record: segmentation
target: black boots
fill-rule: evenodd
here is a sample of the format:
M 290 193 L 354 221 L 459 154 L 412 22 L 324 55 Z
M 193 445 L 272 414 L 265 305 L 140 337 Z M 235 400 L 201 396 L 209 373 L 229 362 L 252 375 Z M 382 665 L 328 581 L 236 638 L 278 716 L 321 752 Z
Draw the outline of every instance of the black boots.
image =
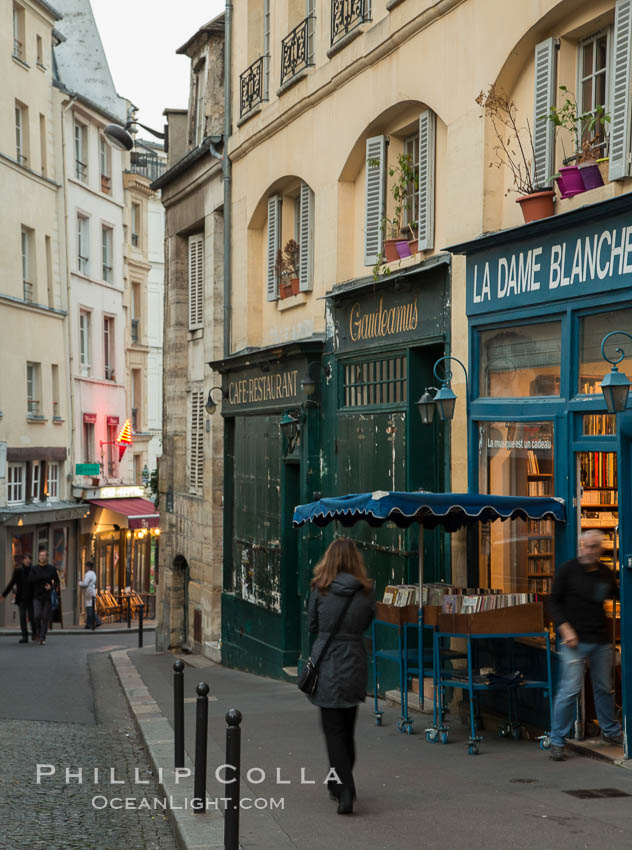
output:
M 339 800 L 337 811 L 338 814 L 353 814 L 353 804 L 354 796 L 352 791 L 348 788 L 342 787 L 340 791 Z

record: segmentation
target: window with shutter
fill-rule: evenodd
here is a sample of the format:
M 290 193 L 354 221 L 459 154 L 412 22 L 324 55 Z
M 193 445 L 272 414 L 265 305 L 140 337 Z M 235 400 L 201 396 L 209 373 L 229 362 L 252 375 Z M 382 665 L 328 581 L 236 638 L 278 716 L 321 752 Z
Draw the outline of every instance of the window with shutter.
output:
M 313 287 L 313 260 L 314 248 L 313 225 L 314 194 L 311 189 L 306 183 L 302 182 L 300 190 L 299 235 L 299 291 L 310 291 Z
M 557 39 L 550 38 L 536 45 L 535 50 L 534 109 L 533 134 L 534 155 L 533 160 L 533 181 L 536 187 L 543 188 L 550 186 L 555 169 L 555 126 L 548 116 L 551 108 L 556 102 L 556 93 Z
M 189 296 L 189 330 L 203 329 L 204 319 L 204 234 L 196 234 L 189 237 L 188 246 L 188 276 L 189 284 L 188 288 Z
M 278 297 L 278 282 L 275 268 L 277 253 L 281 246 L 281 225 L 282 201 L 279 196 L 275 195 L 268 198 L 267 241 L 267 301 L 275 301 Z
M 435 113 L 430 110 L 424 110 L 419 116 L 419 164 L 418 169 L 419 179 L 418 202 L 418 244 L 419 250 L 432 250 L 434 246 L 434 214 L 435 192 L 435 152 L 436 118 Z
M 204 450 L 204 391 L 194 390 L 190 394 L 189 458 L 188 483 L 189 494 L 203 496 Z
M 366 184 L 364 264 L 370 266 L 375 264 L 382 250 L 383 236 L 382 220 L 384 215 L 386 163 L 386 136 L 377 136 L 366 139 Z
M 609 129 L 610 140 L 609 153 L 609 180 L 622 179 L 629 174 L 630 134 L 630 77 L 632 34 L 632 0 L 616 0 L 612 56 L 611 89 L 609 102 L 611 119 Z

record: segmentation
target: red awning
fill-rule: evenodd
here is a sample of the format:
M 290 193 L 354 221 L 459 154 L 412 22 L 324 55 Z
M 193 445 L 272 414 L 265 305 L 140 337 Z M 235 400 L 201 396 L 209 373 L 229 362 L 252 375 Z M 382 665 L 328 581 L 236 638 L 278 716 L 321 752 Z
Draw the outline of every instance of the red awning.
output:
M 128 517 L 128 527 L 131 529 L 148 528 L 154 528 L 159 526 L 159 515 L 153 503 L 148 500 L 141 498 L 122 498 L 118 499 L 97 499 L 87 500 L 92 504 L 104 508 Z

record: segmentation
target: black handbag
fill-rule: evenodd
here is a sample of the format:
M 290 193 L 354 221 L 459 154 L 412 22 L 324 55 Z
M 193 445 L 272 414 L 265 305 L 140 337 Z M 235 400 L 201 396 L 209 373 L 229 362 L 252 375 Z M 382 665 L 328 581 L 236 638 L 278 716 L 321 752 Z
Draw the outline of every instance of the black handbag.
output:
M 356 591 L 348 597 L 333 627 L 328 636 L 327 640 L 315 663 L 310 657 L 304 665 L 297 681 L 297 687 L 304 693 L 311 696 L 315 692 L 318 682 L 319 668 L 334 638 L 339 630 L 343 620 L 357 591 Z

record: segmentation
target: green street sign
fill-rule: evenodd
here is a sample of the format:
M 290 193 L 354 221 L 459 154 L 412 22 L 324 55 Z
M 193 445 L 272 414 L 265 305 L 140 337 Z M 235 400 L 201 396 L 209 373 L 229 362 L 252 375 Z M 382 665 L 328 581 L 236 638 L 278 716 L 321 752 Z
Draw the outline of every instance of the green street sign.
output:
M 93 463 L 81 463 L 76 465 L 75 470 L 75 474 L 81 476 L 90 476 L 94 477 L 100 475 L 100 465 Z

